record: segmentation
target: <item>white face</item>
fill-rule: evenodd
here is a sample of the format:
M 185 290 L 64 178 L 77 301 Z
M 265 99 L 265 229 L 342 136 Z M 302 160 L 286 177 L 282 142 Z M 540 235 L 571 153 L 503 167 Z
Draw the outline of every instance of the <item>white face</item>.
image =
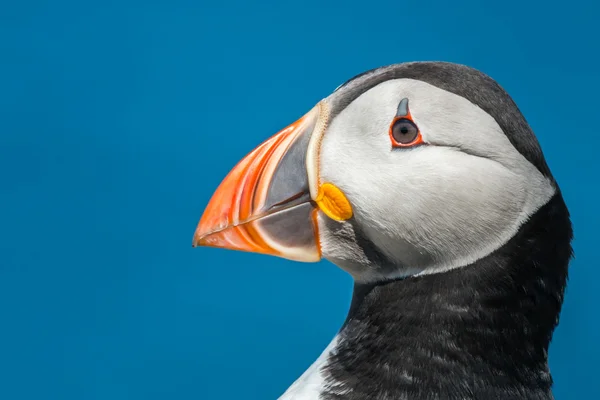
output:
M 384 82 L 363 93 L 332 119 L 323 135 L 319 153 L 319 182 L 332 182 L 345 193 L 354 210 L 354 218 L 345 222 L 333 221 L 319 213 L 319 233 L 324 257 L 351 273 L 357 281 L 370 281 L 423 273 L 432 273 L 467 265 L 497 249 L 509 240 L 528 217 L 548 201 L 555 192 L 554 185 L 514 148 L 495 120 L 480 108 L 464 98 L 421 81 L 408 79 L 397 79 Z M 393 148 L 388 132 L 402 98 L 407 98 L 411 115 L 419 129 L 425 144 L 411 148 Z

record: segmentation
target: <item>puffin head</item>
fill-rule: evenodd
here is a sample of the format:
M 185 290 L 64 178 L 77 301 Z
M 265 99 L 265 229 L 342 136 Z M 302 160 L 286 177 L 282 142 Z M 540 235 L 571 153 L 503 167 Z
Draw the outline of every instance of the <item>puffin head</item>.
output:
M 209 203 L 194 235 L 193 246 L 210 246 L 268 254 L 311 263 L 325 258 L 350 273 L 357 282 L 374 282 L 421 274 L 431 274 L 469 265 L 504 245 L 535 212 L 550 200 L 558 189 L 545 161 L 537 140 L 514 102 L 497 83 L 477 70 L 456 64 L 432 62 L 398 64 L 369 71 L 346 82 L 297 121 L 263 143 L 236 165 L 218 188 Z

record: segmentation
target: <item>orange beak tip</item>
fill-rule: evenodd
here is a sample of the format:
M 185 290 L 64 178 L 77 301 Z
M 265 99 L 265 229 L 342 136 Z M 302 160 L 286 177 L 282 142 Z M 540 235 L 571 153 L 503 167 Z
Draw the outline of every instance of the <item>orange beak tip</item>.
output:
M 211 246 L 210 234 L 208 235 L 196 233 L 194 236 L 192 243 L 192 247 L 211 247 Z

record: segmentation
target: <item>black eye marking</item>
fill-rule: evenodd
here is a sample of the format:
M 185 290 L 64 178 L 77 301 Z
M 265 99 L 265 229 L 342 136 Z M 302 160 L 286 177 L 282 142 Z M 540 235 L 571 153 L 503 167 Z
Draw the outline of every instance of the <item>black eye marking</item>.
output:
M 399 117 L 407 117 L 409 113 L 408 104 L 408 98 L 403 98 L 399 104 L 397 110 L 397 112 L 396 116 Z

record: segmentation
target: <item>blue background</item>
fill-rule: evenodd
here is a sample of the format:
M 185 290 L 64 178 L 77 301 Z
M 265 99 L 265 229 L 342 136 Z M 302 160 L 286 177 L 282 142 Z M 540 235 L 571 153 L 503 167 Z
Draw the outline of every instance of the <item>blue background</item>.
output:
M 600 12 L 591 0 L 525 2 L 437 1 L 379 1 L 223 2 L 166 0 L 141 2 L 17 1 L 0 4 L 0 399 L 275 399 L 306 369 L 334 335 L 345 317 L 351 294 L 351 278 L 330 263 L 302 264 L 264 256 L 212 249 L 191 249 L 192 234 L 210 195 L 230 168 L 258 143 L 295 120 L 346 79 L 369 68 L 410 60 L 444 60 L 469 64 L 493 76 L 512 95 L 535 130 L 572 211 L 576 235 L 574 260 L 564 311 L 550 351 L 557 399 L 600 399 L 599 379 L 600 335 L 597 250 L 598 206 L 598 60 Z

